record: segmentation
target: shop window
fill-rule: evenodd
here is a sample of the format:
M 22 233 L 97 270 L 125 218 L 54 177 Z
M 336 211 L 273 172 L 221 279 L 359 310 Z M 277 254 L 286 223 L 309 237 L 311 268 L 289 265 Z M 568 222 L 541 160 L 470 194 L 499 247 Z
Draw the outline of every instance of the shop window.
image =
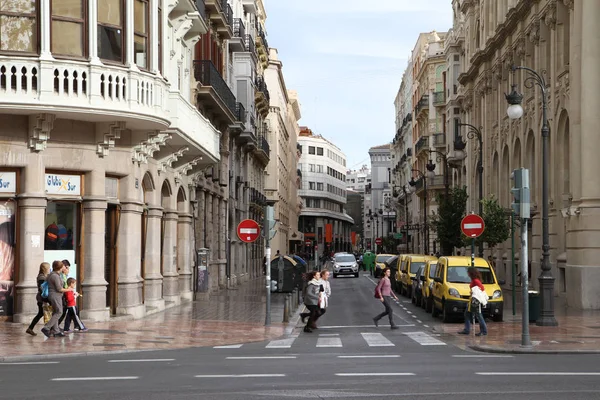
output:
M 77 211 L 77 205 L 74 203 L 50 202 L 47 207 L 45 221 L 45 233 L 44 250 L 74 250 L 75 246 Z
M 122 0 L 103 0 L 98 2 L 98 55 L 101 59 L 123 63 L 124 61 L 124 12 Z
M 12 315 L 13 307 L 14 292 L 15 258 L 16 254 L 15 243 L 15 201 L 3 201 L 0 204 L 0 316 Z
M 69 56 L 80 57 L 85 57 L 85 43 L 86 39 L 85 18 L 86 12 L 83 0 L 52 0 L 51 5 L 52 19 L 51 30 L 51 50 L 53 54 Z
M 0 1 L 0 51 L 31 53 L 38 53 L 38 25 L 37 14 L 38 0 L 12 0 L 10 1 Z

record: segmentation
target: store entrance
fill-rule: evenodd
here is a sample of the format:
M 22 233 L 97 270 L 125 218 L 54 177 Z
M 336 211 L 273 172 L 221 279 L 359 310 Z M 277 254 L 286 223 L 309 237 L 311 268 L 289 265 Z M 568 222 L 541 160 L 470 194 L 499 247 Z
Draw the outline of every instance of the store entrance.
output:
M 117 244 L 119 223 L 120 217 L 119 207 L 114 204 L 109 204 L 106 211 L 105 224 L 105 264 L 104 277 L 108 285 L 106 293 L 106 303 L 110 310 L 111 315 L 115 315 L 118 301 L 118 289 L 117 285 L 118 269 L 117 259 L 118 255 L 118 249 Z
M 74 202 L 48 201 L 45 217 L 44 254 L 44 261 L 52 265 L 53 261 L 58 260 L 67 260 L 70 265 L 69 277 L 77 279 L 77 288 L 81 294 L 81 271 L 78 264 L 78 251 L 80 240 L 81 218 L 82 212 L 80 203 Z

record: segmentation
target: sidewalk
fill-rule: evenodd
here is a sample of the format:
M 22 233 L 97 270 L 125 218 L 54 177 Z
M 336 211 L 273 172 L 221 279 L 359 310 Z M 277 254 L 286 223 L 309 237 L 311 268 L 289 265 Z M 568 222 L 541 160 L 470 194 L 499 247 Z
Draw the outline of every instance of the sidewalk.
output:
M 236 288 L 219 292 L 211 296 L 209 300 L 189 303 L 176 307 L 140 320 L 122 320 L 103 322 L 84 321 L 90 332 L 85 333 L 75 333 L 63 338 L 46 338 L 40 331 L 43 326 L 42 320 L 34 330 L 38 335 L 33 337 L 25 333 L 27 326 L 13 323 L 0 323 L 0 361 L 13 361 L 40 358 L 47 358 L 63 355 L 108 353 L 230 345 L 235 344 L 268 340 L 280 337 L 285 333 L 286 325 L 282 324 L 283 316 L 283 307 L 285 294 L 272 293 L 271 327 L 265 327 L 265 282 L 262 276 Z
M 460 347 L 486 352 L 501 353 L 600 353 L 600 310 L 575 310 L 566 306 L 566 299 L 555 297 L 555 317 L 558 323 L 557 327 L 548 327 L 538 326 L 533 322 L 529 324 L 530 335 L 533 346 L 529 348 L 521 347 L 522 322 L 520 293 L 517 294 L 517 314 L 513 317 L 512 310 L 511 292 L 505 290 L 504 322 L 486 322 L 488 326 L 488 337 L 475 337 L 474 333 L 480 331 L 477 325 L 470 336 L 457 335 L 457 332 L 463 329 L 463 323 L 435 324 L 434 331 L 447 337 Z

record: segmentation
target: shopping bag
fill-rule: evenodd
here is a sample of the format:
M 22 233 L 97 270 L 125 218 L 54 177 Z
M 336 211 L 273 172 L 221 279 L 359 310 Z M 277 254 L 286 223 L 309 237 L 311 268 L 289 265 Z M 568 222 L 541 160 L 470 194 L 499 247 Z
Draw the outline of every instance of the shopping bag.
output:
M 44 321 L 45 325 L 50 319 L 52 315 L 53 311 L 53 309 L 51 305 L 47 303 L 46 302 L 43 306 L 43 311 Z

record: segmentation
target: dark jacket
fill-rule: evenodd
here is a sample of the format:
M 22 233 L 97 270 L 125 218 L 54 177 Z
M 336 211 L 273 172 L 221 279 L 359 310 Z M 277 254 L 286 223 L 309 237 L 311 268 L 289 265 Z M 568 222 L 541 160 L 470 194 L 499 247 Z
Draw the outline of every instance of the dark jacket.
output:
M 42 289 L 41 287 L 42 283 L 46 281 L 46 276 L 40 273 L 37 277 L 36 279 L 38 290 L 38 292 L 36 296 L 36 300 L 39 304 L 40 303 L 47 301 L 47 299 L 42 298 L 41 293 L 42 293 Z

